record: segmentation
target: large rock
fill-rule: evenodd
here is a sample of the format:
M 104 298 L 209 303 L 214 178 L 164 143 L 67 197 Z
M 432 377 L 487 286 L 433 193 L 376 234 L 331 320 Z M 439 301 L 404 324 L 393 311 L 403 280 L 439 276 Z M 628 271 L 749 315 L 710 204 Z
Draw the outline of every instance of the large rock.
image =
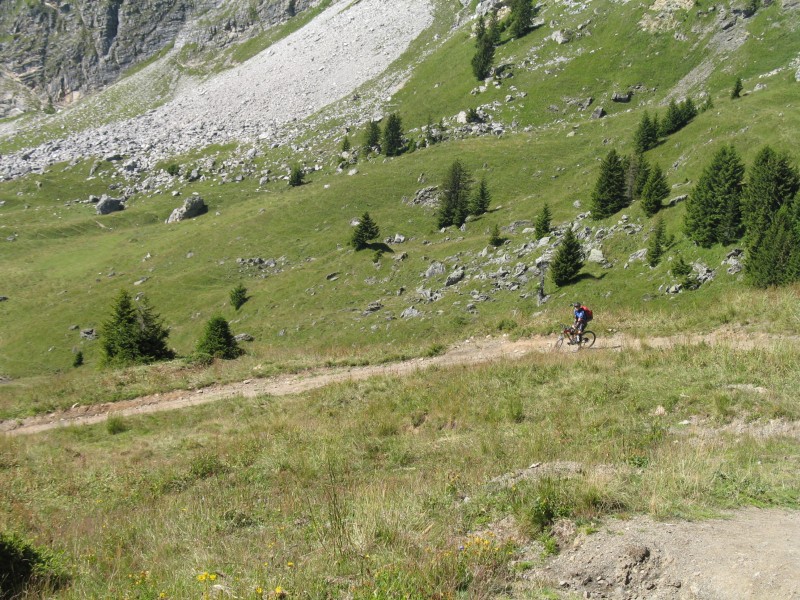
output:
M 463 267 L 460 267 L 455 270 L 449 274 L 445 282 L 445 286 L 449 286 L 454 285 L 461 281 L 465 275 L 465 271 Z
M 420 311 L 413 307 L 409 307 L 402 311 L 400 316 L 404 319 L 413 318 L 417 317 L 421 315 Z
M 607 261 L 601 250 L 597 248 L 594 248 L 589 251 L 586 261 L 601 264 L 603 264 Z
M 165 222 L 168 224 L 177 222 L 196 217 L 207 212 L 208 208 L 203 199 L 198 196 L 192 196 L 194 197 L 187 198 L 182 207 L 176 208 Z
M 445 274 L 445 266 L 441 263 L 435 260 L 429 267 L 426 271 L 424 275 L 425 278 L 430 278 L 436 276 Z
M 124 203 L 122 199 L 115 198 L 111 198 L 105 195 L 103 195 L 96 206 L 96 213 L 99 215 L 105 215 L 124 210 Z

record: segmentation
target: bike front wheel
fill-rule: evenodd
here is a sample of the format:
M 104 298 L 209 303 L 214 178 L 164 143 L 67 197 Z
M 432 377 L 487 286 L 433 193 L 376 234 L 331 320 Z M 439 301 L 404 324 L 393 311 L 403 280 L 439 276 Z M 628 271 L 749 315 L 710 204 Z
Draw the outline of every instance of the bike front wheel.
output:
M 595 342 L 596 338 L 595 333 L 589 330 L 585 330 L 582 334 L 582 338 L 581 345 L 582 348 L 589 348 L 593 346 Z
M 564 337 L 563 335 L 559 336 L 559 337 L 555 343 L 554 350 L 558 351 L 562 348 L 564 341 Z

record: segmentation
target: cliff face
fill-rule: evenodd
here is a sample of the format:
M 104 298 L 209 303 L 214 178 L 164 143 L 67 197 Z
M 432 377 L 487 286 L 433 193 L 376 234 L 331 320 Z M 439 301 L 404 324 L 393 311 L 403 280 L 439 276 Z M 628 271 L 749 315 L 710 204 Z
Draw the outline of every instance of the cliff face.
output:
M 69 104 L 85 93 L 99 89 L 113 82 L 127 69 L 152 57 L 175 42 L 181 33 L 188 33 L 193 41 L 204 47 L 223 47 L 234 39 L 266 25 L 271 25 L 308 6 L 312 1 L 270 0 L 250 1 L 192 0 L 3 0 L 0 4 L 0 31 L 10 32 L 0 36 L 0 76 L 7 81 L 1 88 L 21 90 L 20 85 L 34 93 L 44 104 Z M 3 117 L 12 110 L 19 111 L 19 93 L 5 92 Z

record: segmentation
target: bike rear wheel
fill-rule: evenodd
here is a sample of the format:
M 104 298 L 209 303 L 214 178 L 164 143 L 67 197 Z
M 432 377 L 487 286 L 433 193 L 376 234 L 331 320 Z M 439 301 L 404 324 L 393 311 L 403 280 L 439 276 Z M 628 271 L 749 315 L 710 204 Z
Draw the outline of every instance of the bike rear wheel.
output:
M 554 348 L 556 351 L 561 349 L 563 345 L 564 341 L 564 337 L 562 334 L 557 340 L 555 344 Z
M 595 342 L 596 338 L 595 333 L 589 330 L 585 330 L 582 334 L 582 338 L 581 345 L 582 348 L 589 348 L 593 346 Z

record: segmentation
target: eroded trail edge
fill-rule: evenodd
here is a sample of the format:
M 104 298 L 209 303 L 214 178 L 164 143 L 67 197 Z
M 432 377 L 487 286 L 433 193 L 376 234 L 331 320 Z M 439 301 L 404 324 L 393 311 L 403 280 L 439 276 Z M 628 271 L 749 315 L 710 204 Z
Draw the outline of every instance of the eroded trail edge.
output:
M 553 351 L 555 337 L 537 336 L 525 339 L 513 340 L 506 337 L 478 339 L 473 338 L 452 346 L 442 355 L 386 364 L 357 367 L 326 367 L 309 370 L 299 374 L 282 375 L 268 378 L 256 378 L 232 383 L 215 385 L 195 390 L 179 390 L 145 396 L 129 400 L 74 407 L 64 411 L 22 419 L 0 421 L 0 432 L 10 435 L 33 434 L 61 427 L 94 424 L 106 420 L 110 414 L 121 416 L 132 416 L 179 409 L 236 397 L 281 396 L 296 394 L 335 383 L 363 380 L 375 376 L 400 376 L 432 367 L 480 364 L 499 360 L 519 358 L 531 353 Z M 591 352 L 637 350 L 645 347 L 658 348 L 705 343 L 745 350 L 772 345 L 788 338 L 768 334 L 719 331 L 709 334 L 654 337 L 643 340 L 619 334 L 599 338 Z M 566 353 L 574 352 L 575 348 L 565 348 Z

